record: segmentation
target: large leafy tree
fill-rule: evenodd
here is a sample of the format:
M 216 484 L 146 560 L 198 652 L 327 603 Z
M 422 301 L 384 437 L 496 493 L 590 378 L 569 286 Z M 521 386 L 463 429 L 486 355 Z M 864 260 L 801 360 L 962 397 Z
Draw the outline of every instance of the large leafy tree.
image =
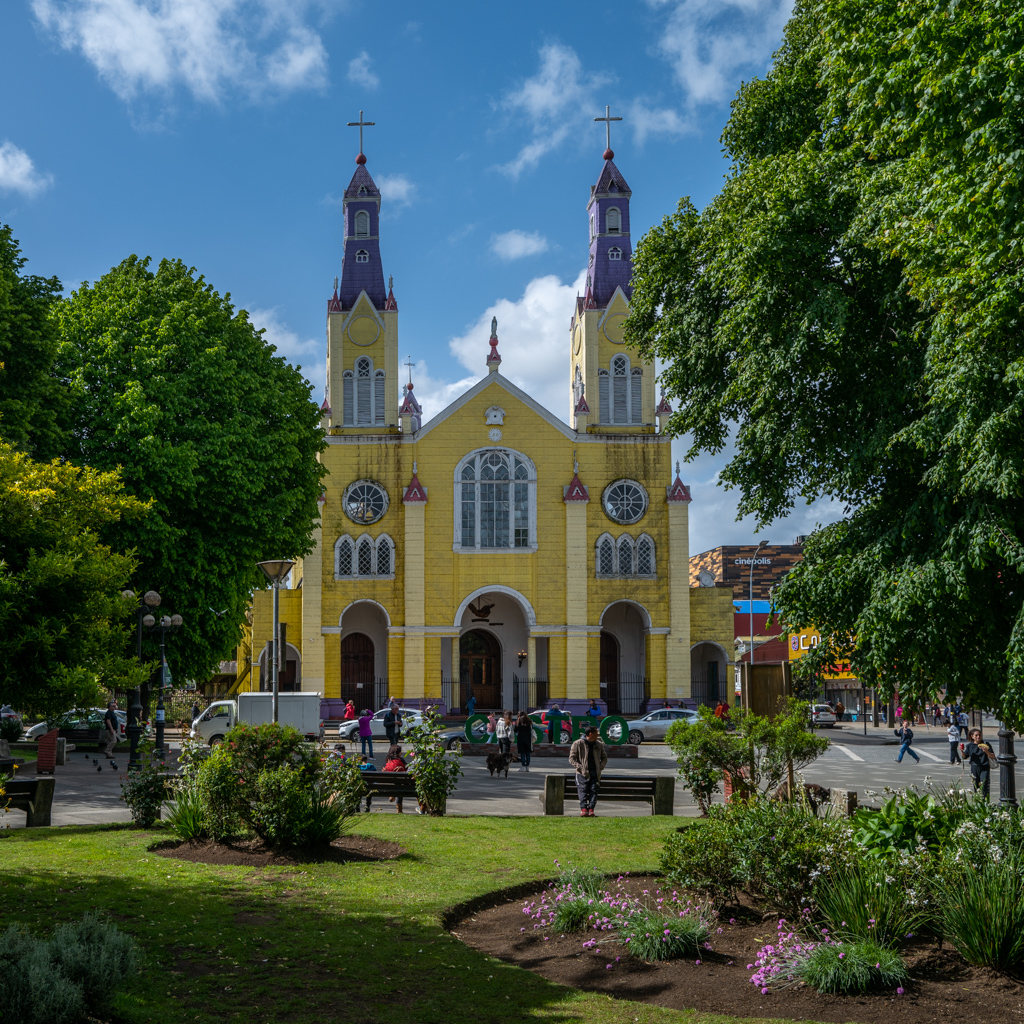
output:
M 55 462 L 38 463 L 0 441 L 0 702 L 40 717 L 54 718 L 73 708 L 97 703 L 101 685 L 110 688 L 137 684 L 142 668 L 123 653 L 133 620 L 133 608 L 120 596 L 136 565 L 132 555 L 113 552 L 99 540 L 99 533 L 124 520 L 140 518 L 146 506 L 125 492 L 117 472 L 98 472 Z
M 63 390 L 50 373 L 57 346 L 57 337 L 49 318 L 50 308 L 62 293 L 58 279 L 22 274 L 26 261 L 8 225 L 0 225 L 0 436 L 14 446 L 39 458 L 48 459 L 58 452 L 63 405 Z
M 138 562 L 132 589 L 160 591 L 166 609 L 182 614 L 185 628 L 168 643 L 168 660 L 175 678 L 204 678 L 235 647 L 251 592 L 265 582 L 254 563 L 267 558 L 301 555 L 309 552 L 322 472 L 317 456 L 323 445 L 318 410 L 299 371 L 279 357 L 246 316 L 180 261 L 162 260 L 154 273 L 148 260 L 130 257 L 94 284 L 84 284 L 56 307 L 55 318 L 60 340 L 56 369 L 70 390 L 68 458 L 103 470 L 119 468 L 127 491 L 153 504 L 146 518 L 111 524 L 104 536 L 116 550 L 134 549 Z
M 826 640 L 804 666 L 808 672 L 845 652 L 851 634 L 858 638 L 853 665 L 866 681 L 913 704 L 943 686 L 1024 726 L 1024 435 L 1021 175 L 1024 14 L 1019 5 L 990 0 L 935 6 L 922 0 L 809 0 L 797 6 L 769 75 L 742 87 L 723 138 L 734 165 L 722 192 L 700 213 L 686 202 L 638 245 L 629 336 L 644 349 L 670 361 L 665 381 L 680 404 L 671 429 L 693 434 L 692 451 L 722 451 L 734 431 L 735 450 L 722 479 L 740 491 L 740 510 L 766 525 L 801 500 L 829 496 L 845 505 L 844 519 L 813 534 L 802 562 L 777 591 L 781 614 L 793 625 L 817 625 Z

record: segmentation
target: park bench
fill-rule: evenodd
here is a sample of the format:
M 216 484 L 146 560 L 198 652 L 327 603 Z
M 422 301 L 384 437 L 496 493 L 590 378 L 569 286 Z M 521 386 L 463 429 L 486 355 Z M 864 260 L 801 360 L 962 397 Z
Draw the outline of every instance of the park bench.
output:
M 406 772 L 391 772 L 375 771 L 362 773 L 362 777 L 367 786 L 366 805 L 366 812 L 371 811 L 371 803 L 374 796 L 403 798 L 410 797 L 416 799 L 415 779 Z
M 54 778 L 30 779 L 9 779 L 4 784 L 6 797 L 0 797 L 0 804 L 10 801 L 8 805 L 12 809 L 25 810 L 27 814 L 26 827 L 51 826 L 51 809 L 54 790 Z
M 598 789 L 598 801 L 633 801 L 650 803 L 653 815 L 673 815 L 675 777 L 668 776 L 605 775 L 601 777 Z M 575 800 L 577 792 L 575 774 L 547 774 L 545 778 L 545 787 L 540 797 L 544 804 L 544 814 L 549 815 L 560 815 L 564 813 L 564 803 L 566 799 Z

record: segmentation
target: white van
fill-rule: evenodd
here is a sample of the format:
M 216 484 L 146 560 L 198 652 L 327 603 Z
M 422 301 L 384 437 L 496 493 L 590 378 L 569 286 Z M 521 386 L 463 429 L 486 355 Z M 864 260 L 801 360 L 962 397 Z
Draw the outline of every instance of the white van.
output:
M 213 747 L 222 742 L 225 734 L 239 722 L 255 726 L 273 721 L 272 693 L 267 692 L 239 693 L 237 700 L 216 701 L 193 723 L 190 733 L 192 739 L 204 741 Z M 291 725 L 310 740 L 317 741 L 324 736 L 324 723 L 320 716 L 321 694 L 311 692 L 290 692 L 278 694 L 278 722 L 283 725 Z

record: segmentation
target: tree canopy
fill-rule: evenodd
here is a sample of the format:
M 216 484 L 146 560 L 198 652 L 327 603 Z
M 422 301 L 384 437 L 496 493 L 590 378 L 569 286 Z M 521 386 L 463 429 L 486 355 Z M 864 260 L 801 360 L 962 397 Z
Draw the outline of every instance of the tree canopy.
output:
M 174 677 L 203 679 L 234 647 L 252 590 L 266 583 L 254 563 L 263 559 L 301 555 L 310 551 L 322 470 L 317 456 L 323 444 L 317 408 L 299 371 L 280 358 L 242 312 L 181 261 L 162 260 L 154 273 L 149 260 L 131 256 L 93 284 L 86 283 L 57 305 L 53 314 L 59 340 L 55 371 L 69 389 L 67 458 L 103 471 L 119 468 L 127 491 L 153 505 L 147 517 L 109 523 L 102 536 L 117 551 L 134 550 L 138 564 L 132 578 L 132 590 L 159 590 L 166 610 L 182 614 L 185 627 L 167 646 Z
M 937 4 L 917 0 L 807 0 L 797 5 L 769 74 L 741 88 L 723 137 L 733 168 L 720 194 L 700 213 L 686 200 L 637 246 L 628 340 L 667 361 L 666 390 L 679 403 L 669 429 L 694 437 L 690 453 L 722 451 L 733 435 L 736 449 L 721 478 L 740 492 L 739 510 L 763 525 L 788 512 L 799 499 L 834 498 L 846 508 L 843 519 L 812 534 L 802 562 L 776 591 L 780 614 L 789 624 L 818 627 L 824 641 L 802 666 L 808 672 L 837 658 L 851 633 L 858 638 L 852 665 L 864 681 L 913 704 L 943 687 L 1024 727 L 1024 431 L 1021 177 L 1024 9 L 1003 0 Z
M 62 292 L 58 279 L 21 274 L 26 262 L 9 226 L 0 224 L 0 435 L 12 445 L 38 458 L 49 459 L 58 452 L 64 393 L 51 371 L 57 347 L 56 334 L 49 319 L 50 308 Z
M 126 493 L 117 473 L 78 468 L 58 462 L 38 463 L 0 441 L 0 702 L 40 717 L 54 718 L 73 708 L 97 703 L 101 685 L 110 688 L 138 684 L 142 670 L 125 652 L 134 623 L 134 606 L 120 596 L 136 565 L 131 554 L 118 554 L 100 542 L 98 532 L 145 513 L 145 505 Z

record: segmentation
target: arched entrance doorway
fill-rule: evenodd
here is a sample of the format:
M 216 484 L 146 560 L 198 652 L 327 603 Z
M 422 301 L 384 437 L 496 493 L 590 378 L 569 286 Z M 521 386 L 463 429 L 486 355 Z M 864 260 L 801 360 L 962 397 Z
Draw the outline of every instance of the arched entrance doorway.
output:
M 619 644 L 615 637 L 607 631 L 602 630 L 600 634 L 600 697 L 607 702 L 609 713 L 613 714 L 619 711 L 618 692 L 620 655 Z
M 375 709 L 376 705 L 374 691 L 375 646 L 371 638 L 362 632 L 353 632 L 343 637 L 341 643 L 341 677 L 340 698 L 345 701 L 351 700 L 356 704 L 357 712 L 367 707 Z
M 460 681 L 464 684 L 469 684 L 478 709 L 501 709 L 501 651 L 497 639 L 488 631 L 476 629 L 463 634 L 459 640 Z

